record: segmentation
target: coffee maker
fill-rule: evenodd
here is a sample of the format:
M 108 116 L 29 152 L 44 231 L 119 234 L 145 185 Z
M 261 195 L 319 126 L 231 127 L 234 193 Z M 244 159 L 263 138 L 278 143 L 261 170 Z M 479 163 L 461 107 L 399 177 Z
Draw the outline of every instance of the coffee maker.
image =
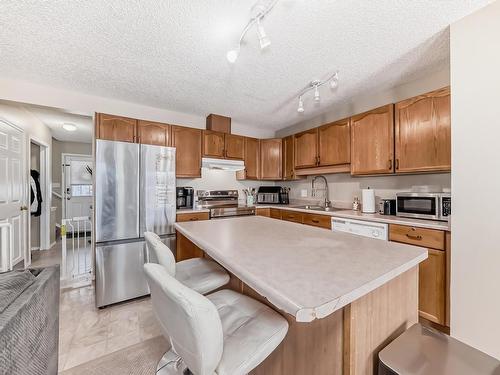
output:
M 177 187 L 176 190 L 176 208 L 179 209 L 192 209 L 193 207 L 194 195 L 194 191 L 193 187 Z

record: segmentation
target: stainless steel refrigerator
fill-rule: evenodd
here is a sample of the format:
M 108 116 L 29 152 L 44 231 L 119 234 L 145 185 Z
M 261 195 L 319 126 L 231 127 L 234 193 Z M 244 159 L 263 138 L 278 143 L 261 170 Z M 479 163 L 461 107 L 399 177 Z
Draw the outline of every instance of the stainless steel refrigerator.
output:
M 148 253 L 143 236 L 144 231 L 153 231 L 161 236 L 172 250 L 175 245 L 175 234 L 174 225 L 176 214 L 175 148 L 102 140 L 96 140 L 95 223 L 96 252 L 95 256 L 96 278 L 96 305 L 100 307 L 149 294 L 149 290 L 144 274 L 143 265 L 153 255 Z

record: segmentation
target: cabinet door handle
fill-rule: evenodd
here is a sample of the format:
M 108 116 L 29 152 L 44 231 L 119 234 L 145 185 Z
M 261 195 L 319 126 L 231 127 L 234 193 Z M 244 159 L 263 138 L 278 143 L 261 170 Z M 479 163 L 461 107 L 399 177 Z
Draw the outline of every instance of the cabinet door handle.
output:
M 315 219 L 310 220 L 314 223 L 319 223 L 319 220 Z
M 397 171 L 399 168 L 399 159 L 396 159 L 396 167 L 395 167 Z
M 200 219 L 196 217 L 191 218 L 188 220 L 192 221 L 196 221 Z
M 392 165 L 393 165 L 392 159 L 389 159 L 388 164 L 388 168 L 389 170 L 392 169 Z
M 420 235 L 418 235 L 406 234 L 407 238 L 414 240 L 420 240 L 418 241 L 422 240 L 423 237 Z

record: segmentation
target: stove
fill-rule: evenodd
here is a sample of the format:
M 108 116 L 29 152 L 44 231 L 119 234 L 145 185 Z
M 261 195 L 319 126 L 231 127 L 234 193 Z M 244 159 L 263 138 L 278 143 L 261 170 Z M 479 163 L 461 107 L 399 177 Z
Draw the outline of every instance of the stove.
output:
M 210 211 L 210 219 L 229 217 L 251 215 L 255 215 L 255 207 L 250 207 L 238 204 L 238 190 L 197 190 L 198 204 L 199 208 L 208 208 Z

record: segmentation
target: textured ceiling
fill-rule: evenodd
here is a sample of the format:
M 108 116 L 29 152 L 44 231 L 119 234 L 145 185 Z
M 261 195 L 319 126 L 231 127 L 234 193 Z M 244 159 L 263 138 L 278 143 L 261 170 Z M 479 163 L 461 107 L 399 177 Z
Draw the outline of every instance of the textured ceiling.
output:
M 31 0 L 1 0 L 0 5 L 0 76 L 43 84 L 173 110 L 201 115 L 213 112 L 230 116 L 236 121 L 254 126 L 279 129 L 309 118 L 366 93 L 399 85 L 418 78 L 449 64 L 449 37 L 447 25 L 487 4 L 491 0 L 280 0 L 262 23 L 273 44 L 266 50 L 260 51 L 255 30 L 249 30 L 236 65 L 230 65 L 225 58 L 226 51 L 232 48 L 248 18 L 253 1 L 243 0 L 134 0 Z M 313 106 L 311 95 L 305 98 L 306 113 L 301 115 L 296 112 L 296 95 L 311 79 L 324 78 L 337 68 L 340 72 L 340 84 L 336 91 L 323 87 L 321 105 Z

